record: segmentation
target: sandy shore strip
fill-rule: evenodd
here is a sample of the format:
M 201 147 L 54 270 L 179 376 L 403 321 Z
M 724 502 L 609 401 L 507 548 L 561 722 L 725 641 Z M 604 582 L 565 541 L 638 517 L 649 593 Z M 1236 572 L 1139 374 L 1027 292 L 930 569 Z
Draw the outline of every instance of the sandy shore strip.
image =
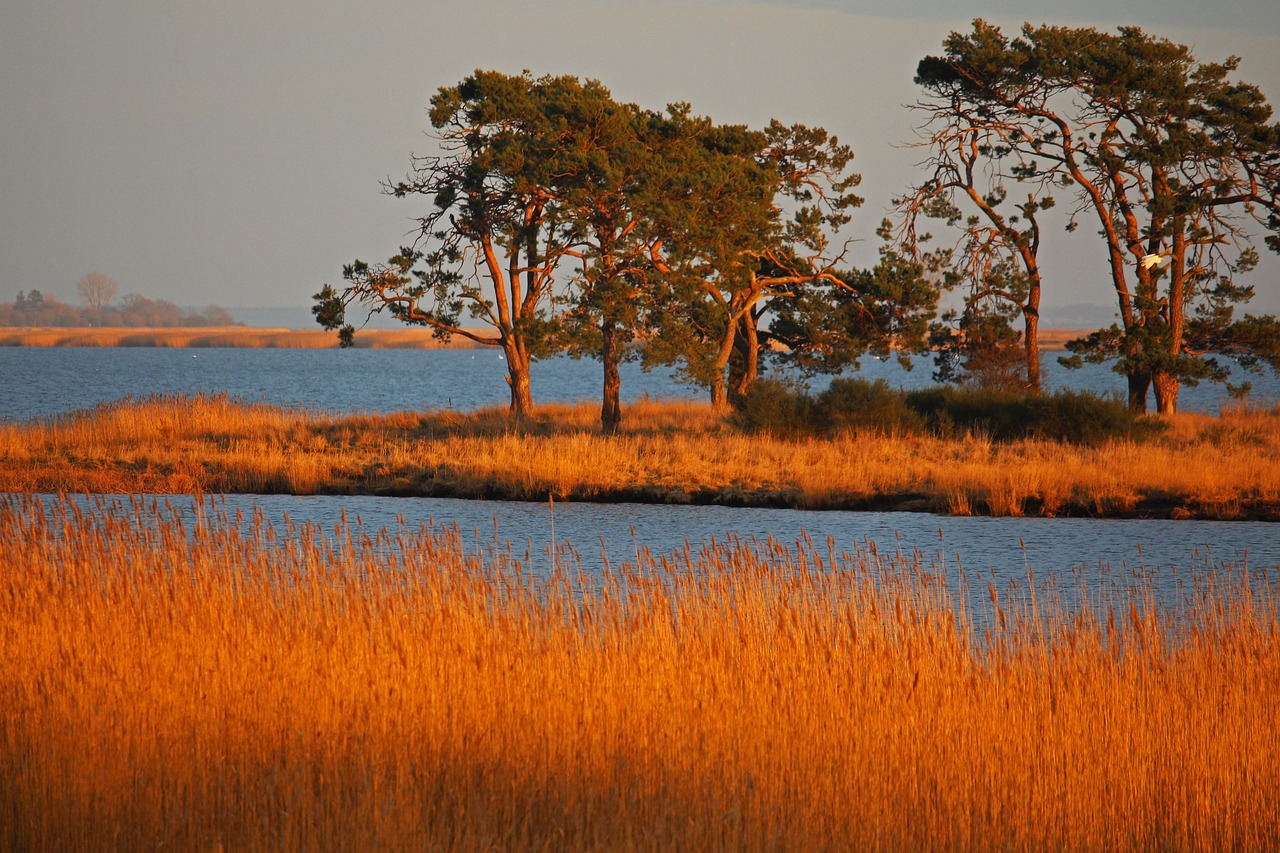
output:
M 316 329 L 259 328 L 240 326 L 219 327 L 147 328 L 106 327 L 0 327 L 0 346 L 137 347 L 198 348 L 332 348 L 337 346 L 337 333 Z M 481 346 L 459 335 L 443 342 L 425 327 L 387 330 L 359 330 L 355 337 L 355 348 L 386 349 L 472 349 Z M 1042 351 L 1062 350 L 1068 340 L 1084 336 L 1087 331 L 1064 329 L 1041 329 L 1040 344 Z
M 337 348 L 337 333 L 320 329 L 296 330 L 281 328 L 258 328 L 238 326 L 221 327 L 139 328 L 16 327 L 0 328 L 0 346 L 18 346 L 214 348 Z M 360 330 L 355 337 L 355 347 L 377 349 L 471 349 L 480 345 L 457 335 L 449 341 L 441 341 L 427 328 L 405 328 L 390 330 Z

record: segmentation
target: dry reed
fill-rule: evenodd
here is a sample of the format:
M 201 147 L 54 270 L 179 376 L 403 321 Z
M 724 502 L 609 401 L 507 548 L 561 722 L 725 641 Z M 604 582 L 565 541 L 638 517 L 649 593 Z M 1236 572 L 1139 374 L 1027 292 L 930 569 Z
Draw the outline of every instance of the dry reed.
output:
M 1241 569 L 1206 570 L 1178 608 L 1162 608 L 1149 594 L 1035 586 L 969 607 L 967 595 L 911 555 L 738 541 L 613 567 L 585 578 L 568 562 L 540 574 L 503 551 L 469 552 L 451 531 L 330 529 L 224 517 L 210 501 L 182 510 L 137 499 L 125 504 L 9 497 L 0 507 L 0 847 L 9 850 L 167 849 L 572 850 L 1265 849 L 1280 840 L 1280 629 L 1273 590 Z
M 786 439 L 740 433 L 704 403 L 644 401 L 625 407 L 624 434 L 612 439 L 599 434 L 594 405 L 540 406 L 528 423 L 514 423 L 501 410 L 344 416 L 236 402 L 220 395 L 127 401 L 32 424 L 0 424 L 0 490 L 17 492 L 180 493 L 198 492 L 399 494 L 544 500 L 617 500 L 789 506 L 803 508 L 886 508 L 997 515 L 1147 516 L 1280 519 L 1280 410 L 1228 412 L 1219 417 L 1183 415 L 1170 419 L 1166 433 L 1140 443 L 1117 439 L 1090 448 L 1034 439 L 998 444 L 975 435 L 959 441 L 920 435 L 847 434 L 831 439 Z

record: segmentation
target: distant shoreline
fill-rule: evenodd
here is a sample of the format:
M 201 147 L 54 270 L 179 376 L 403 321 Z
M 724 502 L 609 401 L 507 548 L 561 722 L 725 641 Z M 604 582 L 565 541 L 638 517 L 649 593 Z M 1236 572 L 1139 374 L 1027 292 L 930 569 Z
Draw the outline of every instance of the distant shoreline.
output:
M 143 347 L 166 348 L 263 348 L 320 349 L 337 347 L 337 333 L 316 329 L 304 330 L 239 326 L 215 327 L 0 327 L 0 347 Z M 457 335 L 447 342 L 436 338 L 430 329 L 418 328 L 359 330 L 355 336 L 355 349 L 474 349 L 483 346 Z M 1064 329 L 1041 329 L 1040 344 L 1042 350 L 1063 350 L 1067 340 L 1084 336 L 1087 331 Z
M 320 329 L 301 330 L 239 326 L 214 327 L 0 327 L 0 347 L 142 347 L 165 348 L 263 348 L 318 349 L 337 347 L 337 333 Z M 448 342 L 436 338 L 430 330 L 422 327 L 389 330 L 359 330 L 355 336 L 355 347 L 375 349 L 472 349 L 482 346 L 460 336 L 455 336 Z

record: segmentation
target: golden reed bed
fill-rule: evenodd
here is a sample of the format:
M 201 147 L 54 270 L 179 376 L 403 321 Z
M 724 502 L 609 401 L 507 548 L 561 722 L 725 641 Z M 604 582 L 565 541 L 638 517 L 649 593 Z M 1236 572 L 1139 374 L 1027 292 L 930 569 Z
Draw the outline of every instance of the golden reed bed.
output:
M 225 327 L 143 328 L 112 327 L 100 328 L 54 327 L 0 327 L 0 346 L 35 346 L 204 348 L 337 348 L 337 334 L 319 329 L 299 330 L 229 326 Z M 478 345 L 457 336 L 446 343 L 434 337 L 430 331 L 421 327 L 387 330 L 360 330 L 355 337 L 355 347 L 380 349 L 393 348 L 421 349 L 470 348 Z
M 1167 420 L 1167 430 L 1143 443 L 1119 439 L 1088 448 L 1041 440 L 998 443 L 974 435 L 959 441 L 923 435 L 848 434 L 831 439 L 784 439 L 742 433 L 705 403 L 644 401 L 624 407 L 623 436 L 603 437 L 598 430 L 598 407 L 589 404 L 541 406 L 526 424 L 515 424 L 501 411 L 336 415 L 237 402 L 220 395 L 128 401 L 33 424 L 0 424 L 0 492 L 381 494 L 500 498 L 523 500 L 634 501 L 827 508 L 925 510 L 952 514 L 1280 519 L 1280 410 L 1231 412 L 1220 417 L 1185 414 Z
M 502 551 L 468 552 L 449 531 L 302 528 L 220 516 L 214 503 L 194 508 L 8 497 L 0 506 L 0 850 L 68 850 L 1263 850 L 1280 843 L 1280 633 L 1274 589 L 1241 569 L 1206 569 L 1173 610 L 1156 605 L 1148 588 L 1129 595 L 1037 582 L 1019 596 L 979 590 L 977 606 L 911 555 L 739 542 L 610 567 L 602 577 L 583 577 L 568 563 L 539 576 Z

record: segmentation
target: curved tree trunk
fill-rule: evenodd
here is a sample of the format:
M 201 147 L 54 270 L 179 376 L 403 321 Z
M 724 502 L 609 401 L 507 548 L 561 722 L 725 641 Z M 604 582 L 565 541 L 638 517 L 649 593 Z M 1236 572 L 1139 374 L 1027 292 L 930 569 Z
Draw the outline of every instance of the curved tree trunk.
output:
M 729 403 L 726 382 L 726 369 L 732 370 L 730 366 L 737 343 L 736 322 L 731 318 L 726 321 L 726 328 L 714 361 L 714 371 L 711 381 L 710 389 L 712 406 L 714 411 L 723 412 L 728 408 Z
M 601 346 L 601 356 L 604 374 L 601 419 L 602 432 L 606 435 L 617 435 L 621 421 L 619 360 L 620 356 L 616 339 L 616 325 L 611 319 L 602 319 L 601 324 L 602 339 Z
M 740 405 L 747 395 L 758 377 L 759 361 L 759 338 L 756 326 L 756 319 L 752 312 L 746 312 L 739 320 L 739 327 L 735 342 L 735 349 L 738 357 L 730 361 L 729 402 L 735 406 Z

